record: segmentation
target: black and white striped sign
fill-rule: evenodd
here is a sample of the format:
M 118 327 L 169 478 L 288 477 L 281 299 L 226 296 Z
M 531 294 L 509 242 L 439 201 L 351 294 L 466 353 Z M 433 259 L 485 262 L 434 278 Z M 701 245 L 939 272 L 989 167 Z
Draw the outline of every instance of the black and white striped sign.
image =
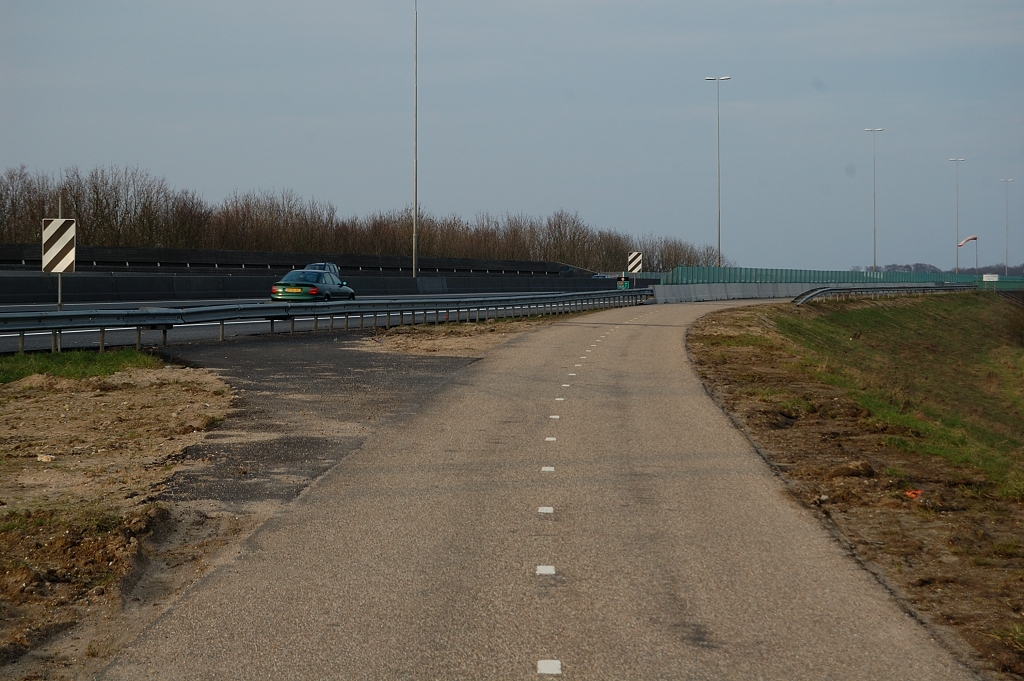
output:
M 627 271 L 633 273 L 642 271 L 642 252 L 630 252 L 628 258 L 627 267 Z
M 72 219 L 43 219 L 42 254 L 42 271 L 47 272 L 53 272 L 62 273 L 75 271 L 76 220 Z

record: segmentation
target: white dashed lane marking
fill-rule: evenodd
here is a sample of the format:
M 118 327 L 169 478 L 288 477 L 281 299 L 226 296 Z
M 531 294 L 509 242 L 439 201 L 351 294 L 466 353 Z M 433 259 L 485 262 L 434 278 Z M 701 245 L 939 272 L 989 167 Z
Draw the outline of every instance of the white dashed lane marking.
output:
M 557 438 L 553 437 L 546 437 L 545 440 L 547 442 L 555 442 Z
M 566 388 L 570 387 L 570 384 L 562 384 L 561 387 Z
M 546 566 L 542 565 L 536 567 L 536 575 L 555 575 L 556 571 L 554 566 Z
M 556 397 L 555 400 L 558 401 L 564 401 L 565 398 L 563 397 Z
M 547 507 L 543 506 L 538 508 L 538 513 L 543 514 L 553 514 L 553 507 Z
M 567 375 L 571 376 L 575 376 L 578 374 L 574 373 L 570 373 Z
M 552 419 L 558 419 L 561 417 L 558 415 L 550 415 L 549 418 Z
M 537 664 L 537 674 L 554 675 L 561 675 L 561 661 L 557 660 L 540 660 Z
M 555 468 L 551 466 L 545 466 L 541 468 L 542 473 L 543 472 L 554 472 Z
M 583 365 L 581 364 L 576 364 L 573 366 L 577 367 L 581 367 Z M 576 375 L 574 374 L 569 374 L 572 375 Z

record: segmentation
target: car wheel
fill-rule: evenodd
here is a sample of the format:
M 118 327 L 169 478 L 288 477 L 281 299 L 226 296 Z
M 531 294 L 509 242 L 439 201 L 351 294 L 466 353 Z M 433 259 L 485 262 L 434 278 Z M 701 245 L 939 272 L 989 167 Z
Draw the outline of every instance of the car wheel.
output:
M 354 293 L 351 293 L 348 299 L 351 300 L 355 300 L 355 296 L 356 297 Z
M 325 294 L 324 299 L 325 302 L 329 302 L 331 299 L 331 298 L 330 294 Z

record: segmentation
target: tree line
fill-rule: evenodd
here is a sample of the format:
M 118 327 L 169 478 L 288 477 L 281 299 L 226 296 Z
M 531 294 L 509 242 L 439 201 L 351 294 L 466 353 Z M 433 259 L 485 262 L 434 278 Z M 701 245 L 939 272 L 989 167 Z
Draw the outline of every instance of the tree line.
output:
M 57 217 L 59 200 L 64 217 L 77 219 L 77 242 L 94 246 L 154 247 L 411 256 L 412 208 L 382 212 L 363 217 L 341 217 L 331 202 L 302 198 L 292 190 L 236 192 L 214 205 L 192 190 L 172 189 L 166 180 L 137 167 L 97 167 L 85 173 L 73 166 L 53 175 L 20 167 L 7 169 L 0 177 L 0 243 L 38 243 L 43 218 Z M 456 215 L 442 216 L 420 213 L 417 228 L 419 253 L 423 257 L 554 261 L 593 271 L 625 270 L 628 252 L 642 251 L 645 271 L 667 271 L 677 266 L 712 266 L 718 261 L 714 246 L 697 246 L 679 239 L 654 235 L 636 236 L 590 226 L 575 213 L 560 210 L 547 217 L 479 214 L 470 222 Z

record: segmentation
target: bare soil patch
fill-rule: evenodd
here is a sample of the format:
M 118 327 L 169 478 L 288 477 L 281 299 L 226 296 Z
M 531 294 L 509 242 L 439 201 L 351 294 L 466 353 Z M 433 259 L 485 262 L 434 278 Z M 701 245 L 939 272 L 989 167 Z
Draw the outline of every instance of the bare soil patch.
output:
M 143 545 L 161 533 L 172 515 L 166 505 L 154 503 L 174 465 L 167 463 L 184 448 L 199 441 L 205 431 L 230 413 L 231 389 L 208 371 L 176 367 L 159 369 L 132 368 L 105 377 L 66 379 L 37 374 L 0 386 L 0 622 L 0 669 L 56 635 L 90 618 L 108 617 L 120 610 L 122 587 L 136 580 L 146 561 Z M 96 657 L 100 651 L 84 644 L 82 658 Z
M 368 351 L 385 352 L 396 352 L 465 357 L 479 356 L 488 350 L 508 340 L 510 336 L 554 323 L 567 317 L 544 316 L 513 320 L 492 319 L 474 323 L 449 323 L 437 325 L 396 326 L 389 329 L 378 329 L 374 334 L 363 339 L 361 348 Z
M 949 427 L 967 435 L 946 445 L 971 450 L 961 457 L 926 454 L 930 437 L 944 434 L 937 423 L 935 435 L 921 432 L 906 419 L 938 418 L 936 408 L 912 383 L 884 370 L 895 351 L 886 345 L 885 328 L 858 338 L 854 332 L 836 352 L 863 353 L 848 371 L 830 368 L 828 357 L 810 350 L 779 331 L 779 320 L 795 314 L 826 314 L 809 310 L 795 313 L 789 305 L 733 309 L 707 315 L 690 329 L 686 346 L 709 393 L 748 435 L 801 502 L 821 516 L 852 553 L 961 656 L 989 678 L 1024 678 L 1024 505 L 1014 495 L 1014 468 L 991 465 L 988 473 L 973 462 L 979 450 L 965 444 L 973 432 L 982 442 L 993 431 L 992 452 L 1012 458 L 1022 455 L 1015 448 L 1022 422 L 1010 418 L 1003 424 L 994 415 L 985 430 L 979 421 Z M 957 361 L 964 382 L 975 380 L 974 369 L 961 355 L 949 356 L 925 336 L 918 338 L 921 347 L 901 349 L 895 364 L 915 363 L 909 374 L 921 373 L 924 381 L 940 376 L 936 363 Z M 984 370 L 979 379 L 988 391 L 1002 390 L 1012 415 L 1014 397 L 1022 387 L 1018 352 L 995 346 L 985 360 L 1004 362 L 1008 377 Z M 883 303 L 861 303 L 882 306 L 876 312 L 898 325 L 902 306 L 918 305 L 914 298 Z M 878 392 L 885 394 L 886 418 L 867 405 Z M 985 416 L 971 413 L 971 405 L 963 405 L 964 419 Z M 844 380 L 863 373 L 864 384 Z M 875 366 L 877 352 L 889 354 Z

